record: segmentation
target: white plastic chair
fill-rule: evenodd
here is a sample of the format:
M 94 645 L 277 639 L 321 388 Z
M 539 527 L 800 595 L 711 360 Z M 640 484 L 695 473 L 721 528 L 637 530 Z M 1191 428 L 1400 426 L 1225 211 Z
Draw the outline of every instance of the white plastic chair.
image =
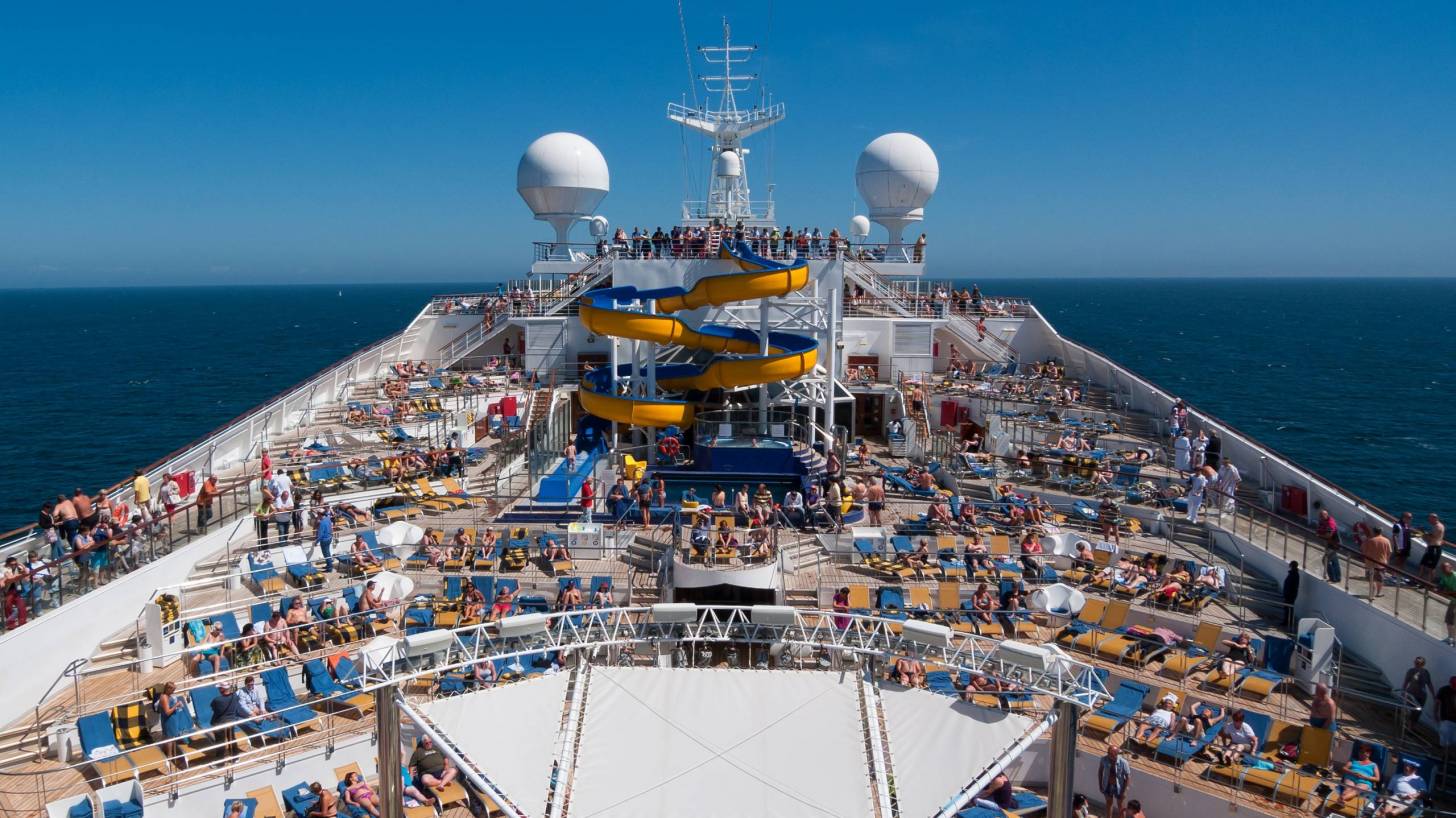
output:
M 1032 594 L 1029 605 L 1034 610 L 1041 611 L 1053 616 L 1071 618 L 1077 616 L 1085 605 L 1086 597 L 1081 591 L 1069 585 L 1058 583 L 1038 589 Z
M 1086 543 L 1091 548 L 1090 542 L 1075 533 L 1063 532 L 1042 537 L 1042 546 L 1045 551 L 1055 556 L 1076 558 L 1079 543 Z
M 45 808 L 47 818 L 69 818 L 70 810 L 81 803 L 87 803 L 91 805 L 93 817 L 100 818 L 102 812 L 97 807 L 90 794 L 81 794 L 47 803 Z

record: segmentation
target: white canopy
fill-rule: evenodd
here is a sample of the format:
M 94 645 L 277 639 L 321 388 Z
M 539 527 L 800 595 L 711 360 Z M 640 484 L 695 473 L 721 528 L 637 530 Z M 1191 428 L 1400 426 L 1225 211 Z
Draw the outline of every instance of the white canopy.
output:
M 871 816 L 871 797 L 857 695 L 858 675 L 828 672 L 596 667 L 592 672 L 587 703 L 588 714 L 576 767 L 571 813 L 599 818 L 693 815 L 697 818 L 739 818 L 744 815 Z
M 983 708 L 943 695 L 920 689 L 907 689 L 892 685 L 882 685 L 881 700 L 887 728 L 901 816 L 931 816 L 1034 726 L 1034 720 L 1021 716 Z
M 529 816 L 544 816 L 557 740 L 560 733 L 568 673 L 557 673 L 502 686 L 490 690 L 435 700 L 425 709 L 433 721 L 444 730 L 495 784 Z

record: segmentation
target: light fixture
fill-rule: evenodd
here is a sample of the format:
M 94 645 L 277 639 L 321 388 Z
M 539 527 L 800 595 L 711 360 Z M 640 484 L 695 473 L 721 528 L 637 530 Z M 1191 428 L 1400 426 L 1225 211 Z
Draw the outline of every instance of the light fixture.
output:
M 697 621 L 698 615 L 698 605 L 691 603 L 658 603 L 652 605 L 650 609 L 650 618 L 653 623 L 660 624 L 683 624 Z
M 910 619 L 904 622 L 902 626 L 902 637 L 922 645 L 940 647 L 949 646 L 950 628 L 945 625 Z
M 533 613 L 507 617 L 498 621 L 498 635 L 503 639 L 513 639 L 546 633 L 548 618 L 546 614 Z
M 797 624 L 797 615 L 795 609 L 790 606 L 762 605 L 753 605 L 750 612 L 750 621 L 756 625 L 772 627 L 789 627 Z
M 1003 664 L 1040 673 L 1045 672 L 1053 656 L 1044 646 L 1034 645 L 1012 640 L 1005 640 L 998 643 L 992 654 L 995 659 Z

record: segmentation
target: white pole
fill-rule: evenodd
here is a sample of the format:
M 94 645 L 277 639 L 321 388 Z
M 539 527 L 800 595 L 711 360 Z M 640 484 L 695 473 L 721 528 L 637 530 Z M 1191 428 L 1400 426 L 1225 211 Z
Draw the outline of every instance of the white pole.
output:
M 834 444 L 832 430 L 834 423 L 834 386 L 837 368 L 836 353 L 838 315 L 843 294 L 843 263 L 841 261 L 826 266 L 825 273 L 832 268 L 838 273 L 833 277 L 821 275 L 820 279 L 833 288 L 832 292 L 825 294 L 816 293 L 816 297 L 825 297 L 826 317 L 826 347 L 825 354 L 827 361 L 824 387 L 825 439 L 825 457 L 831 451 Z
M 769 308 L 770 300 L 766 297 L 760 300 L 759 341 L 759 354 L 766 357 L 769 352 Z M 767 382 L 759 385 L 759 433 L 762 437 L 767 435 L 768 429 L 769 395 Z

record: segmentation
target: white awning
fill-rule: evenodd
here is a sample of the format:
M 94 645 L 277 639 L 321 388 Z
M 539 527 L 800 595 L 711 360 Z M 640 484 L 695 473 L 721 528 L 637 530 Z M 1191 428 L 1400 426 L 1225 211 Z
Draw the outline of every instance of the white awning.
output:
M 594 667 L 588 691 L 586 720 L 575 773 L 571 814 L 582 818 L 681 816 L 739 818 L 745 815 L 853 817 L 871 815 L 871 797 L 857 695 L 858 677 L 852 673 L 624 667 Z
M 938 693 L 886 684 L 881 686 L 881 701 L 889 737 L 890 761 L 894 773 L 901 816 L 931 816 L 1035 725 L 1036 721 L 1026 717 L 983 708 Z
M 504 685 L 494 689 L 431 701 L 424 709 L 434 723 L 459 746 L 481 771 L 529 816 L 544 815 L 558 736 L 561 728 L 568 674 L 559 673 Z

